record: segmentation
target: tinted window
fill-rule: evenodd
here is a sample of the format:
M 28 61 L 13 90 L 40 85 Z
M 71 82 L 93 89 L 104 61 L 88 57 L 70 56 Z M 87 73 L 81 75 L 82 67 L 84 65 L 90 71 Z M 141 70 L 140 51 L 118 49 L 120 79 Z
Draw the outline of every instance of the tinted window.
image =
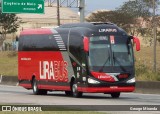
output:
M 23 35 L 25 36 L 20 36 L 19 41 L 19 51 L 25 50 L 26 51 L 44 51 L 59 50 L 59 49 L 56 42 L 54 37 L 52 36 L 54 35 Z

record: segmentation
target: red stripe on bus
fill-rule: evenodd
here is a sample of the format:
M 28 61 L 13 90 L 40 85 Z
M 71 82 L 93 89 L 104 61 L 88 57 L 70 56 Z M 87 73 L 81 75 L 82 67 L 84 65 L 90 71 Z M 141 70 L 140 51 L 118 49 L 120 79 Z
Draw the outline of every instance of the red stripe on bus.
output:
M 84 92 L 95 93 L 105 93 L 109 92 L 107 93 L 114 92 L 131 92 L 135 90 L 135 87 L 133 86 L 129 86 L 131 87 L 112 87 L 114 88 L 110 87 L 78 87 L 78 91 Z

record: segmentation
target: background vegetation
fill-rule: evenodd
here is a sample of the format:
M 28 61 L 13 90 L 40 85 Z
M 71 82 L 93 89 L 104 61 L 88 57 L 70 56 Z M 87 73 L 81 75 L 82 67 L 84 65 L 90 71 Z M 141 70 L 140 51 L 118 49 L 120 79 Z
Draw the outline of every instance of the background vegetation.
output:
M 152 81 L 160 81 L 160 46 L 158 46 L 157 49 L 157 64 L 156 62 L 157 68 L 157 72 L 154 72 L 153 69 L 153 47 L 142 47 L 140 51 L 138 52 L 135 51 L 135 61 L 136 75 L 136 79 L 139 80 L 145 81 L 143 80 Z

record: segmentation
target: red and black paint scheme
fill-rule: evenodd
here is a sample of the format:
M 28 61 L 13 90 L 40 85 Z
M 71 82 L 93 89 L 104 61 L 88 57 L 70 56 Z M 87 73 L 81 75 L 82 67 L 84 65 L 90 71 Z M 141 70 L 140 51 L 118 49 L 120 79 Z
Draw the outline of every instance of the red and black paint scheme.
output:
M 138 38 L 129 35 L 123 30 L 117 26 L 111 23 L 77 23 L 73 24 L 69 24 L 61 25 L 60 27 L 51 29 L 33 29 L 25 30 L 21 32 L 19 40 L 18 63 L 18 79 L 20 85 L 27 89 L 33 89 L 33 94 L 47 94 L 47 91 L 51 91 L 58 90 L 65 91 L 66 95 L 72 95 L 75 97 L 81 97 L 83 92 L 96 93 L 102 93 L 111 94 L 112 97 L 116 98 L 120 96 L 120 92 L 130 92 L 134 91 L 135 87 L 135 71 L 134 64 L 133 43 L 137 44 L 136 45 L 136 50 L 139 51 L 140 49 L 140 43 Z

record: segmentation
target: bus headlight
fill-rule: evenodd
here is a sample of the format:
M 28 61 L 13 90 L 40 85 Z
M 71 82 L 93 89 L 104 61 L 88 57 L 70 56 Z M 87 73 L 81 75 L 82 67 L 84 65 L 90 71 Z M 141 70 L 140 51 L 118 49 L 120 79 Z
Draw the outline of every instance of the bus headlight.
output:
M 88 78 L 88 83 L 95 84 L 101 83 L 100 82 L 93 79 L 92 78 Z
M 127 83 L 135 83 L 135 78 L 133 78 L 129 80 L 128 79 Z

